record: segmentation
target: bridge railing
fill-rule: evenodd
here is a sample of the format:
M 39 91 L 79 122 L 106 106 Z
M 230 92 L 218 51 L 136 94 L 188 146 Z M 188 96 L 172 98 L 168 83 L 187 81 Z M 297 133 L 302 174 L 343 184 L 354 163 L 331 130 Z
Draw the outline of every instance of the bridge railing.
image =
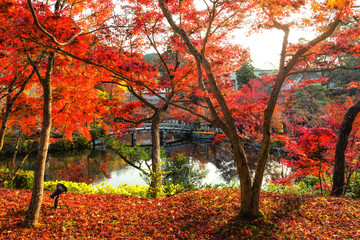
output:
M 192 129 L 192 125 L 190 124 L 181 124 L 165 123 L 161 123 L 160 125 L 160 129 L 179 130 L 187 130 L 191 131 Z M 138 128 L 135 129 L 137 130 L 144 130 L 151 129 L 151 123 L 144 123 Z

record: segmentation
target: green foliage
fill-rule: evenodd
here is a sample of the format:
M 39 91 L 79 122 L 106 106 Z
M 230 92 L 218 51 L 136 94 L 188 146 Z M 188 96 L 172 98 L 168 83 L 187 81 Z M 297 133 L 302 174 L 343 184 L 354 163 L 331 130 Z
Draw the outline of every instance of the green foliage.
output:
M 358 82 L 360 77 L 360 71 L 356 70 L 338 69 L 338 70 L 326 72 L 323 73 L 325 77 L 328 77 L 328 81 L 326 83 L 326 89 L 327 87 L 326 93 L 331 97 L 335 97 L 337 101 L 340 98 L 346 98 L 350 96 L 357 94 L 357 89 L 348 89 L 348 84 L 351 82 Z M 344 66 L 351 68 L 351 67 L 356 68 L 360 63 L 360 59 L 348 54 L 340 55 L 338 61 L 344 62 Z
M 319 181 L 318 177 L 316 176 L 307 176 L 303 178 L 299 181 L 299 182 L 304 184 L 306 188 L 308 188 L 312 189 L 316 186 Z
M 164 159 L 163 165 L 164 167 L 162 172 L 163 178 L 163 194 L 166 196 L 170 196 L 187 191 L 191 191 L 199 188 L 202 180 L 206 176 L 207 172 L 199 169 L 189 162 L 189 160 L 182 154 L 180 154 L 173 159 L 167 158 L 169 157 L 164 157 L 166 151 L 163 151 L 162 155 L 162 159 Z M 151 172 L 150 170 L 150 174 L 142 174 L 143 177 L 146 182 L 150 182 Z
M 221 183 L 217 184 L 202 184 L 198 189 L 206 190 L 215 189 L 220 189 L 224 190 L 229 189 L 233 189 L 240 190 L 240 184 L 235 182 L 233 182 L 230 184 Z
M 157 179 L 161 179 L 164 173 L 161 169 L 161 167 L 159 171 L 153 171 L 152 169 L 151 152 L 150 154 L 151 149 L 147 150 L 138 146 L 134 147 L 128 146 L 121 143 L 110 137 L 105 137 L 105 143 L 108 147 L 114 151 L 126 162 L 132 166 L 140 170 L 141 172 L 140 174 L 149 186 L 153 182 L 157 183 L 157 186 L 153 186 L 148 189 L 147 197 L 152 198 L 164 197 L 163 189 L 161 185 L 161 181 L 157 181 Z M 160 153 L 161 157 L 165 157 L 165 152 L 162 148 Z
M 60 151 L 65 151 L 85 149 L 89 147 L 89 142 L 85 137 L 81 136 L 77 137 L 75 137 L 74 136 L 73 141 L 71 141 L 67 139 L 61 139 L 61 140 L 51 144 L 50 147 L 50 151 L 55 151 L 53 152 Z
M 29 171 L 19 170 L 18 174 L 15 176 L 14 180 L 10 182 L 7 186 L 8 188 L 19 189 L 32 189 L 34 181 L 34 173 L 33 171 Z M 8 173 L 9 169 L 5 168 L 6 169 L 0 169 L 0 182 L 2 182 L 6 180 L 5 178 L 5 174 Z
M 44 183 L 44 191 L 55 191 L 57 183 L 61 183 L 65 185 L 70 193 L 93 194 L 121 194 L 141 197 L 147 199 L 149 186 L 141 185 L 137 185 L 121 184 L 116 188 L 106 182 L 100 184 L 95 186 L 91 184 L 73 182 L 65 181 L 49 181 Z M 171 183 L 163 186 L 162 197 L 168 197 L 173 196 L 177 194 L 189 191 L 181 184 L 173 184 Z M 229 185 L 223 183 L 219 184 L 204 184 L 193 190 L 206 189 L 208 190 L 213 189 L 224 189 L 222 190 L 231 189 L 240 189 L 240 184 L 233 183 Z
M 250 61 L 245 63 L 244 63 L 239 70 L 236 71 L 236 79 L 240 89 L 242 85 L 247 84 L 248 84 L 250 79 L 256 78 L 256 76 L 254 73 L 254 68 L 251 63 Z
M 303 182 L 299 182 L 301 183 L 290 185 L 279 184 L 273 183 L 268 183 L 265 188 L 264 191 L 274 193 L 288 194 L 292 194 L 302 196 L 307 196 L 311 195 L 312 188 L 307 188 L 305 184 Z
M 192 165 L 184 155 L 179 155 L 172 160 L 168 158 L 165 150 L 162 148 L 160 154 L 163 161 L 161 164 L 163 170 L 156 174 L 162 175 L 164 185 L 160 194 L 160 196 L 171 196 L 181 192 L 195 190 L 200 186 L 201 180 L 206 176 L 206 172 L 199 169 Z M 126 161 L 139 167 L 143 166 L 147 166 L 147 168 L 142 168 L 140 175 L 149 186 L 152 179 L 160 176 L 156 176 L 151 167 L 151 156 L 150 151 L 140 147 L 133 147 L 127 146 L 117 141 L 113 138 L 107 137 L 104 143 Z M 150 190 L 149 192 L 150 196 L 152 193 Z
M 47 181 L 49 182 L 44 182 L 44 190 L 47 191 L 53 191 L 56 189 L 56 185 L 59 183 L 61 183 L 65 185 L 67 187 L 68 191 L 69 192 L 76 193 L 91 194 L 95 194 L 96 192 L 94 186 L 93 186 L 90 184 L 73 182 L 63 181 Z
M 12 156 L 14 152 L 16 138 L 8 138 L 4 141 L 4 145 L 3 148 L 0 152 L 0 155 L 7 156 Z M 17 152 L 19 153 L 17 154 L 23 154 L 28 152 L 33 142 L 32 140 L 23 140 L 25 141 L 21 141 Z
M 358 169 L 353 173 L 353 177 L 350 178 L 349 186 L 348 187 L 345 193 L 345 196 L 352 197 L 350 198 L 360 199 L 360 180 L 359 176 L 360 174 L 360 170 Z
M 98 97 L 105 99 L 109 99 L 109 96 L 107 92 L 105 91 L 104 91 L 97 89 L 98 91 L 98 95 L 97 93 Z
M 149 162 L 151 158 L 151 154 L 147 150 L 143 148 L 138 146 L 134 147 L 128 146 L 118 141 L 114 138 L 110 137 L 105 137 L 104 140 L 105 140 L 105 144 L 122 158 L 126 161 L 129 161 L 135 164 L 140 164 L 140 165 L 144 162 Z
M 310 176 L 308 176 L 300 179 L 297 183 L 290 185 L 281 184 L 277 183 L 270 183 L 266 184 L 264 191 L 268 192 L 277 193 L 288 194 L 292 194 L 302 196 L 318 195 L 320 191 L 316 190 L 316 186 L 318 185 L 319 181 L 318 177 Z
M 148 190 L 148 186 L 139 185 L 135 185 L 121 184 L 116 188 L 105 182 L 98 185 L 94 186 L 90 184 L 73 182 L 61 181 L 50 181 L 44 183 L 44 190 L 49 191 L 55 191 L 57 183 L 61 183 L 65 185 L 70 193 L 93 194 L 119 194 L 135 196 L 141 197 L 145 198 Z
M 328 99 L 325 94 L 325 87 L 319 83 L 317 84 L 311 84 L 307 85 L 302 88 L 298 89 L 298 90 L 294 95 L 296 102 L 292 107 L 294 111 L 301 115 L 304 115 L 306 118 L 311 119 L 319 112 L 319 109 L 326 105 L 328 103 Z
M 173 184 L 171 183 L 163 186 L 163 191 L 164 195 L 168 197 L 173 196 L 177 194 L 185 192 L 187 190 L 180 184 Z
M 104 129 L 100 127 L 93 127 L 90 131 L 91 137 L 92 135 L 92 140 L 100 139 L 106 136 L 106 134 L 105 129 Z
M 139 185 L 135 185 L 121 184 L 116 188 L 112 187 L 112 186 L 105 182 L 95 187 L 96 189 L 96 193 L 103 194 L 119 194 L 135 196 L 145 198 L 148 191 L 149 186 Z
M 193 190 L 197 188 L 201 185 L 201 180 L 206 176 L 207 172 L 198 168 L 193 164 L 191 164 L 184 154 L 179 154 L 172 160 L 168 158 L 165 159 L 164 168 L 165 175 L 164 176 L 164 185 L 171 185 L 169 184 L 178 185 L 182 185 L 185 190 L 189 191 Z

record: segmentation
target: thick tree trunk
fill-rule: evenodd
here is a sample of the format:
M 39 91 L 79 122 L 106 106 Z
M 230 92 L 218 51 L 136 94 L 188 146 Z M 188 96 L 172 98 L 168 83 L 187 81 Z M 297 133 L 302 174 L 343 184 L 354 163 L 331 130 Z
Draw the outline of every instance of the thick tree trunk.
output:
M 259 214 L 255 211 L 251 208 L 252 204 L 251 178 L 250 173 L 247 162 L 247 158 L 244 150 L 240 142 L 240 140 L 236 135 L 234 138 L 230 139 L 234 153 L 234 157 L 240 182 L 241 188 L 241 199 L 240 216 L 247 218 L 251 218 Z
M 160 196 L 162 189 L 162 176 L 161 161 L 160 150 L 161 146 L 160 139 L 160 132 L 159 132 L 161 120 L 162 120 L 163 113 L 161 111 L 157 111 L 154 116 L 151 127 L 152 150 L 151 156 L 152 158 L 152 165 L 151 182 L 149 192 L 149 196 L 153 198 L 156 198 Z
M 43 99 L 44 103 L 43 112 L 43 120 L 38 153 L 36 159 L 34 175 L 34 184 L 30 203 L 25 220 L 25 226 L 32 227 L 38 224 L 38 219 L 40 212 L 42 202 L 43 194 L 44 175 L 46 158 L 47 157 L 49 142 L 51 126 L 52 98 L 51 79 L 54 63 L 55 53 L 50 53 L 47 70 L 45 78 L 40 80 L 43 88 Z
M 356 103 L 347 110 L 343 121 L 341 125 L 339 134 L 338 139 L 336 145 L 335 156 L 335 160 L 333 180 L 333 184 L 331 192 L 331 196 L 340 196 L 343 194 L 345 173 L 345 153 L 347 146 L 348 142 L 348 138 L 351 132 L 354 120 L 360 111 L 360 100 Z

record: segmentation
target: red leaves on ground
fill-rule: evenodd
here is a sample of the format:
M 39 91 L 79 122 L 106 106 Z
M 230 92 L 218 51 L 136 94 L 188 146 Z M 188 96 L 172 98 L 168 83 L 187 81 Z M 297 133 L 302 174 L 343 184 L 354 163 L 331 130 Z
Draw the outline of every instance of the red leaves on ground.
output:
M 154 239 L 352 239 L 360 237 L 360 201 L 343 198 L 317 197 L 303 197 L 268 193 L 264 193 L 261 198 L 262 208 L 266 218 L 251 220 L 242 220 L 237 218 L 240 205 L 239 190 L 205 190 L 186 193 L 169 198 L 149 200 L 119 195 L 95 195 L 73 194 L 68 193 L 60 196 L 60 208 L 53 210 L 53 200 L 47 197 L 51 194 L 46 191 L 40 221 L 41 225 L 32 229 L 21 228 L 18 224 L 24 219 L 26 209 L 30 200 L 30 191 L 18 190 L 0 189 L 1 198 L 0 203 L 0 239 L 33 239 L 60 238 L 69 239 L 73 238 Z

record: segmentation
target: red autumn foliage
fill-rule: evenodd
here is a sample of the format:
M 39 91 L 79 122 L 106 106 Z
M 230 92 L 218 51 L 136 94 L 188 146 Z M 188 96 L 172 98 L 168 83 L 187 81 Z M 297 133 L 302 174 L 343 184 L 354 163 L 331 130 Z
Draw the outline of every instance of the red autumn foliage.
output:
M 296 178 L 308 176 L 314 176 L 319 177 L 320 183 L 323 176 L 330 174 L 333 164 L 333 151 L 336 140 L 335 134 L 329 128 L 309 128 L 300 126 L 298 127 L 294 127 L 293 133 L 295 137 L 284 137 L 286 143 L 286 147 L 293 159 L 287 160 L 281 160 L 285 165 L 294 169 L 293 173 L 287 178 L 279 180 L 278 182 L 283 183 L 291 184 Z
M 40 225 L 32 229 L 23 228 L 19 226 L 24 216 L 24 212 L 30 199 L 30 192 L 25 190 L 0 189 L 1 198 L 0 203 L 0 239 L 81 239 L 85 238 L 96 239 L 212 239 L 354 239 L 360 238 L 360 201 L 343 198 L 319 197 L 305 197 L 267 193 L 262 194 L 261 199 L 262 208 L 266 218 L 250 220 L 239 220 L 237 216 L 240 206 L 239 194 L 238 190 L 205 190 L 186 193 L 167 198 L 149 200 L 120 195 L 78 194 L 68 193 L 60 196 L 60 207 L 54 210 L 52 198 L 44 197 Z M 45 192 L 45 196 L 49 196 L 51 192 Z

